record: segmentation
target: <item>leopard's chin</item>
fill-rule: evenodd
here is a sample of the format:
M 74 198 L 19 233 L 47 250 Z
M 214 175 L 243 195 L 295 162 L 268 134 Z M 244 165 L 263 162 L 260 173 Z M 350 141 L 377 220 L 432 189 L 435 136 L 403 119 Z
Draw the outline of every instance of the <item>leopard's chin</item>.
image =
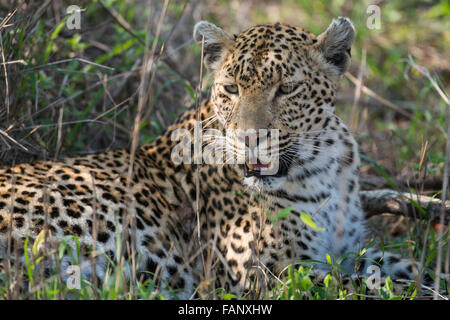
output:
M 287 178 L 286 176 L 253 176 L 249 177 L 244 177 L 243 184 L 249 188 L 253 192 L 261 193 L 269 191 L 273 191 L 279 189 L 286 182 Z

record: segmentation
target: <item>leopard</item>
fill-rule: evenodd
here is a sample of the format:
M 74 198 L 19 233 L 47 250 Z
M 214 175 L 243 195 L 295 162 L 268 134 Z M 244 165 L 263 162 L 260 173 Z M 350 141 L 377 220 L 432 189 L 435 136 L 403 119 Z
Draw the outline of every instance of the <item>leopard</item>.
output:
M 232 36 L 211 22 L 201 21 L 194 26 L 193 39 L 202 49 L 203 64 L 213 79 L 210 94 L 197 104 L 183 113 L 155 140 L 134 150 L 121 149 L 51 161 L 39 161 L 0 167 L 0 259 L 23 259 L 25 242 L 32 243 L 43 237 L 48 247 L 70 236 L 77 237 L 81 250 L 82 278 L 103 281 L 107 272 L 108 258 L 115 262 L 122 252 L 126 259 L 133 258 L 135 268 L 125 268 L 126 277 L 136 277 L 135 273 L 160 279 L 161 295 L 188 299 L 219 288 L 236 295 L 255 294 L 273 283 L 288 266 L 300 261 L 307 263 L 321 276 L 331 272 L 326 258 L 340 259 L 340 267 L 351 275 L 357 273 L 364 275 L 374 262 L 386 277 L 414 280 L 415 261 L 371 247 L 364 251 L 363 258 L 347 252 L 360 252 L 365 246 L 367 228 L 359 194 L 359 155 L 358 146 L 350 131 L 335 113 L 335 101 L 340 80 L 349 67 L 355 28 L 348 18 L 338 17 L 318 36 L 302 28 L 279 22 L 254 26 Z M 219 151 L 226 149 L 231 156 L 221 162 L 205 163 L 196 149 L 204 147 Z M 74 261 L 66 252 L 58 266 L 61 275 Z M 257 157 L 269 146 L 277 152 L 269 160 Z M 192 144 L 192 135 L 200 134 L 199 145 Z M 118 235 L 123 235 L 121 251 L 117 247 Z M 246 157 L 256 154 L 251 161 Z

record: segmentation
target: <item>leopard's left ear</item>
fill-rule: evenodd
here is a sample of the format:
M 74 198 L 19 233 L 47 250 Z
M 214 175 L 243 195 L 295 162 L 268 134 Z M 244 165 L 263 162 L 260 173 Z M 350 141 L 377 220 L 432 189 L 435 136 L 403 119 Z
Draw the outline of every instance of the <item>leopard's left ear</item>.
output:
M 340 75 L 346 72 L 350 64 L 351 54 L 351 47 L 355 37 L 355 29 L 349 18 L 340 17 L 336 21 L 334 19 L 325 32 L 318 36 L 318 41 L 316 45 L 317 48 L 327 63 L 331 64 L 334 70 Z
M 233 43 L 232 38 L 225 32 L 222 29 L 211 23 L 206 21 L 200 21 L 195 25 L 193 33 L 194 41 L 200 46 L 202 46 L 202 41 L 204 41 L 204 62 L 206 66 L 210 71 L 214 72 L 225 58 L 231 47 Z

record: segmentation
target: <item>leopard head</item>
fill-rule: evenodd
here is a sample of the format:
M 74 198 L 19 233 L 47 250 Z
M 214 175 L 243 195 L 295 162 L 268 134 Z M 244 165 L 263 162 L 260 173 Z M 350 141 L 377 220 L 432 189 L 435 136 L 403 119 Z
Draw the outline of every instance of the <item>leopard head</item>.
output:
M 334 104 L 338 82 L 350 63 L 350 49 L 355 36 L 354 28 L 349 19 L 340 17 L 332 22 L 324 32 L 317 36 L 299 27 L 278 23 L 254 26 L 237 35 L 230 35 L 212 23 L 201 21 L 196 24 L 194 30 L 194 39 L 203 49 L 204 63 L 213 76 L 214 80 L 211 93 L 211 101 L 214 107 L 215 116 L 227 132 L 225 139 L 228 151 L 236 155 L 238 163 L 242 164 L 246 184 L 262 187 L 280 183 L 297 168 L 301 167 L 314 150 L 314 140 L 330 128 L 330 120 L 334 115 Z

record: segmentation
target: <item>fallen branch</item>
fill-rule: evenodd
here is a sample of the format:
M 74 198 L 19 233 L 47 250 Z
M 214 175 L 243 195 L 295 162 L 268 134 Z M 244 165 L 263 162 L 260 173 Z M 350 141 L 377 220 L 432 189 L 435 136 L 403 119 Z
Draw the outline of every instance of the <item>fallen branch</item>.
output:
M 437 198 L 433 198 L 426 196 L 414 194 L 398 192 L 390 189 L 382 189 L 380 190 L 360 191 L 360 196 L 363 208 L 365 210 L 367 218 L 384 213 L 388 213 L 410 217 L 421 217 L 420 211 L 416 208 L 411 200 L 415 202 L 426 212 L 432 221 L 439 222 L 439 215 L 443 204 L 441 200 Z M 446 224 L 450 222 L 450 200 L 445 201 L 444 216 L 444 223 Z
M 413 179 L 409 179 L 391 178 L 392 182 L 399 188 L 408 188 L 410 187 L 415 188 L 422 187 L 426 190 L 440 190 L 442 187 L 442 180 L 436 179 L 427 179 L 423 180 Z M 365 175 L 367 176 L 361 176 L 359 180 L 363 189 L 367 185 L 371 187 L 371 189 L 379 189 L 389 187 L 389 184 L 384 177 L 376 176 L 371 176 Z

